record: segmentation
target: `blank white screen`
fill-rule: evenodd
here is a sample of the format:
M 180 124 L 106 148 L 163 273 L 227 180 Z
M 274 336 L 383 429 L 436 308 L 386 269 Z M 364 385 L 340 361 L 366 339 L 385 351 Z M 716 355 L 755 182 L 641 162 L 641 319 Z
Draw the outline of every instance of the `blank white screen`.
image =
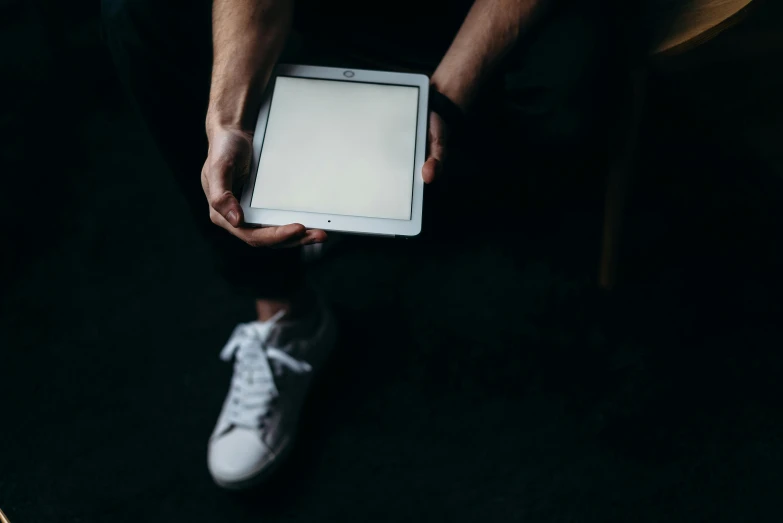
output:
M 251 203 L 251 207 L 353 216 L 410 220 L 419 93 L 417 87 L 284 77 L 277 77 L 275 85 Z

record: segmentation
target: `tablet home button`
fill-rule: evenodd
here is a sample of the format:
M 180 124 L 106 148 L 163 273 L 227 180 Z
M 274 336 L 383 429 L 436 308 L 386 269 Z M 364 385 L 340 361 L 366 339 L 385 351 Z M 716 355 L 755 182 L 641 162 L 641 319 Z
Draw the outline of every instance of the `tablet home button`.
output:
M 348 70 L 343 73 L 345 77 L 350 78 L 354 77 L 355 73 L 353 71 L 349 70 Z

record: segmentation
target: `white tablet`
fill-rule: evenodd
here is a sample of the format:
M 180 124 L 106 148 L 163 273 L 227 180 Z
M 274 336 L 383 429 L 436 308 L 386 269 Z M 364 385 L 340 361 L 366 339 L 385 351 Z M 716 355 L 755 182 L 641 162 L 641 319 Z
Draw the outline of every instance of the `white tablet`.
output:
M 242 192 L 241 203 L 247 223 L 267 226 L 300 223 L 309 228 L 364 234 L 414 236 L 421 231 L 423 188 L 421 172 L 425 157 L 429 79 L 425 75 L 296 65 L 279 65 L 270 81 L 256 125 L 251 170 Z

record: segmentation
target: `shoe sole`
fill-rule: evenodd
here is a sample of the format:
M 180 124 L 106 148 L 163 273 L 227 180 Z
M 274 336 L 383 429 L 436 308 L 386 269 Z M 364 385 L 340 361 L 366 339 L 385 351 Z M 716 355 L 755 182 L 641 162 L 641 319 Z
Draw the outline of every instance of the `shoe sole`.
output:
M 282 447 L 272 460 L 269 463 L 254 474 L 244 479 L 235 481 L 227 481 L 219 479 L 212 475 L 212 478 L 216 485 L 227 490 L 231 490 L 235 491 L 246 490 L 264 483 L 266 479 L 274 473 L 286 459 L 290 453 L 296 437 L 296 432 Z M 296 431 L 298 434 L 298 426 Z

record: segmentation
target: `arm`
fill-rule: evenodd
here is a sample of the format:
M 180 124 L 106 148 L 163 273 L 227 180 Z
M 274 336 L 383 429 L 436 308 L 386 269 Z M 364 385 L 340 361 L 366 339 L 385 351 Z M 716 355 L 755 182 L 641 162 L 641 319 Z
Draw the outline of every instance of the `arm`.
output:
M 431 82 L 435 89 L 447 97 L 464 111 L 468 110 L 483 82 L 512 48 L 538 8 L 545 0 L 476 0 L 447 52 L 431 78 Z M 432 183 L 443 169 L 448 140 L 448 129 L 439 115 L 433 111 L 429 118 L 428 157 L 422 169 L 422 176 L 425 183 Z
M 209 202 L 210 217 L 213 222 L 252 246 L 293 246 L 324 241 L 326 237 L 324 231 L 312 230 L 308 231 L 300 224 L 263 228 L 248 227 L 244 224 L 242 210 L 234 191 L 238 184 L 248 173 L 252 156 L 252 140 L 254 128 L 264 89 L 289 35 L 293 14 L 293 0 L 213 0 L 213 68 L 209 103 L 206 121 L 206 130 L 209 141 L 209 153 L 201 174 L 202 186 Z
M 214 0 L 213 5 L 213 68 L 207 124 L 207 130 L 223 127 L 251 130 L 255 123 L 255 115 L 259 106 L 261 93 L 270 76 L 289 34 L 293 12 L 293 0 Z
M 517 42 L 518 38 L 532 18 L 533 14 L 545 0 L 476 0 L 447 52 L 432 77 L 432 82 L 435 87 L 464 110 L 468 109 L 487 75 L 492 72 Z

